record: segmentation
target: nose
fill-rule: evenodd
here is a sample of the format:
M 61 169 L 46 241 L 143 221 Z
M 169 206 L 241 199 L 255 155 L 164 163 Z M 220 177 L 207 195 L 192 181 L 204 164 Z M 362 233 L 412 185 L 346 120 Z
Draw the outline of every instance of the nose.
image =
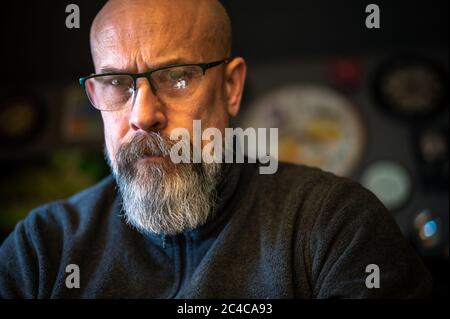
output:
M 166 117 L 163 111 L 163 104 L 152 89 L 148 80 L 146 79 L 139 79 L 136 84 L 136 93 L 129 120 L 129 124 L 132 129 L 136 131 L 141 130 L 147 132 L 154 131 L 158 131 L 164 128 L 167 123 Z

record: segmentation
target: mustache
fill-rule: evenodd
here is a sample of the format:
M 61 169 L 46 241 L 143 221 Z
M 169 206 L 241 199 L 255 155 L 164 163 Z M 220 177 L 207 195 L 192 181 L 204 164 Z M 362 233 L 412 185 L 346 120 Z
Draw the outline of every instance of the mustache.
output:
M 155 157 L 166 157 L 170 155 L 170 148 L 174 145 L 176 141 L 173 141 L 159 133 L 153 132 L 142 134 L 134 135 L 129 142 L 124 143 L 119 146 L 116 157 L 118 162 L 124 165 L 128 165 L 133 163 L 142 158 L 150 156 Z

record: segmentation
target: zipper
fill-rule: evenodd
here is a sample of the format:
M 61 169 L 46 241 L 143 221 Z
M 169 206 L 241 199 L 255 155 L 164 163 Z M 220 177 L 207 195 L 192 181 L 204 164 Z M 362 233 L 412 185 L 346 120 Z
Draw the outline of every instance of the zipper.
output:
M 168 298 L 171 299 L 176 298 L 181 289 L 184 276 L 183 272 L 184 270 L 183 264 L 184 262 L 182 240 L 178 235 L 171 237 L 171 240 L 173 245 L 174 259 L 174 268 L 175 272 L 173 289 L 171 293 Z M 166 240 L 167 236 L 163 236 L 163 240 Z
M 162 235 L 161 241 L 162 239 L 162 246 L 164 250 L 166 247 L 167 237 L 166 235 Z

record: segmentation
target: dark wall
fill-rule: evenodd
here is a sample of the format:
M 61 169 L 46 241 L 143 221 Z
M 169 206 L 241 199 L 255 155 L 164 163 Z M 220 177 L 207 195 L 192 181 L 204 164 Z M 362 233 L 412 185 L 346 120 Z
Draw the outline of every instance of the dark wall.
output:
M 373 162 L 387 159 L 402 163 L 411 174 L 414 188 L 408 202 L 393 214 L 403 232 L 412 242 L 416 239 L 414 219 L 419 211 L 429 209 L 436 213 L 444 229 L 439 244 L 432 249 L 416 247 L 437 278 L 437 294 L 448 294 L 448 248 L 448 177 L 446 187 L 425 184 L 421 176 L 424 167 L 417 159 L 414 147 L 416 143 L 415 132 L 423 126 L 448 127 L 448 108 L 428 119 L 415 120 L 401 119 L 383 111 L 373 95 L 373 78 L 380 66 L 398 53 L 424 57 L 436 63 L 448 78 L 449 1 L 408 1 L 404 0 L 388 1 L 288 1 L 284 0 L 272 1 L 223 0 L 233 22 L 234 54 L 245 57 L 249 66 L 247 89 L 242 107 L 244 112 L 267 93 L 293 83 L 311 83 L 336 89 L 329 77 L 329 65 L 337 58 L 349 59 L 358 63 L 364 70 L 359 86 L 351 90 L 337 90 L 357 105 L 366 129 L 366 147 L 362 158 L 351 177 L 360 182 L 365 169 Z M 31 208 L 48 201 L 67 196 L 93 183 L 109 172 L 103 161 L 101 123 L 97 113 L 90 109 L 77 84 L 77 79 L 93 71 L 89 48 L 89 29 L 92 19 L 105 2 L 90 0 L 62 1 L 40 1 L 10 1 L 3 3 L 0 13 L 1 50 L 0 107 L 10 98 L 34 97 L 43 105 L 36 130 L 28 132 L 27 138 L 12 143 L 0 142 L 0 163 L 4 167 L 0 185 L 0 241 Z M 381 29 L 370 30 L 365 27 L 365 6 L 372 2 L 378 4 L 381 10 Z M 81 12 L 81 29 L 69 29 L 65 28 L 66 6 L 71 3 L 79 4 Z M 74 125 L 74 131 L 67 132 L 67 125 Z M 85 137 L 80 131 L 90 131 Z M 2 121 L 3 126 L 12 125 Z
M 251 62 L 261 60 L 265 61 L 308 56 L 326 56 L 332 54 L 364 52 L 404 48 L 435 47 L 448 48 L 448 22 L 449 2 L 444 0 L 431 1 L 375 1 L 381 8 L 381 30 L 369 30 L 364 27 L 366 1 L 286 1 L 247 1 L 229 0 L 223 2 L 232 18 L 234 29 L 235 53 L 246 57 Z M 34 81 L 71 81 L 81 74 L 91 71 L 88 38 L 90 22 L 105 1 L 82 0 L 76 1 L 8 1 L 2 5 L 1 18 L 2 60 L 9 62 L 2 65 L 3 74 L 10 79 Z M 66 17 L 65 8 L 70 3 L 78 3 L 81 11 L 81 29 L 66 29 L 64 23 Z

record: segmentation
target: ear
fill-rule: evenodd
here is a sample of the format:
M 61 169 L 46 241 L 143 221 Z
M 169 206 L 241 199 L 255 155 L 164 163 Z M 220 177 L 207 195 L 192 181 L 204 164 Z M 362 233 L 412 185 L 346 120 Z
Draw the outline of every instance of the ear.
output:
M 246 76 L 246 64 L 244 59 L 240 57 L 236 57 L 227 64 L 225 74 L 225 90 L 227 106 L 227 111 L 230 117 L 234 117 L 238 114 L 243 93 Z

